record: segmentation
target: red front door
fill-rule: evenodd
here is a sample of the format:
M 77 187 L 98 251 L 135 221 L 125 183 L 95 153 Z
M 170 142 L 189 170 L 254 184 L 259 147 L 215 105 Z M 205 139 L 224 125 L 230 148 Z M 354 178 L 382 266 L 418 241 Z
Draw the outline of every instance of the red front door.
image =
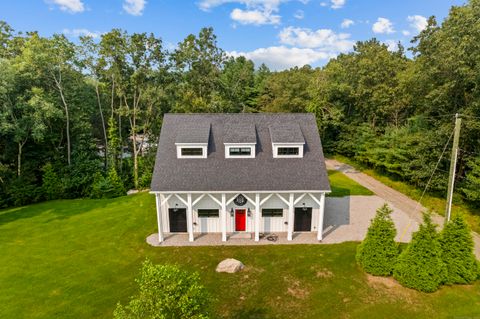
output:
M 246 229 L 246 210 L 244 209 L 237 209 L 235 212 L 235 230 L 238 231 L 245 231 Z

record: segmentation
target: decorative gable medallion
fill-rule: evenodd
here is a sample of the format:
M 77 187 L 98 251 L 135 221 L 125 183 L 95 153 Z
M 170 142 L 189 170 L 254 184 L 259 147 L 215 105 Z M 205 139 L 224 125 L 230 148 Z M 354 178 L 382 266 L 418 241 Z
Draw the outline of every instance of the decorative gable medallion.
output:
M 247 199 L 241 194 L 239 194 L 233 201 L 235 205 L 239 206 L 243 206 L 247 203 Z

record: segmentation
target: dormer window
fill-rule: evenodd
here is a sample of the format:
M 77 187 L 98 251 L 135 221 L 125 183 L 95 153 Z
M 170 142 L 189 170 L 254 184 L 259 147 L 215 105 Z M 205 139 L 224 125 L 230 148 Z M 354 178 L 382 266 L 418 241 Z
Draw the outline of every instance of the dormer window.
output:
M 177 153 L 177 158 L 193 159 L 194 158 L 207 158 L 208 154 L 208 144 L 210 133 L 210 124 L 199 123 L 198 126 L 191 126 L 182 127 L 179 131 L 179 133 L 176 137 L 175 142 Z
M 277 155 L 283 156 L 284 155 L 299 155 L 299 147 L 278 147 L 277 150 Z
M 232 156 L 249 156 L 252 154 L 252 150 L 251 147 L 230 147 L 229 150 L 229 155 Z
M 192 145 L 176 143 L 177 151 L 177 158 L 207 158 L 207 144 L 201 145 L 200 144 Z
M 199 156 L 203 157 L 203 148 L 189 147 L 181 147 L 181 155 L 182 157 L 189 156 Z
M 225 158 L 254 158 L 255 156 L 255 144 L 231 144 L 225 143 Z
M 269 127 L 270 134 L 272 142 L 272 154 L 274 158 L 303 158 L 304 152 L 304 148 L 305 140 L 299 125 L 295 123 L 290 124 L 284 123 L 278 123 Z
M 235 122 L 233 123 L 229 123 L 225 126 L 224 137 L 225 154 L 225 158 L 255 158 L 256 150 L 256 129 L 254 124 L 250 123 Z
M 294 144 L 296 145 L 288 144 L 279 144 L 275 143 L 277 144 L 273 144 L 273 157 L 276 158 L 302 158 L 303 156 L 303 151 L 304 145 L 302 144 Z

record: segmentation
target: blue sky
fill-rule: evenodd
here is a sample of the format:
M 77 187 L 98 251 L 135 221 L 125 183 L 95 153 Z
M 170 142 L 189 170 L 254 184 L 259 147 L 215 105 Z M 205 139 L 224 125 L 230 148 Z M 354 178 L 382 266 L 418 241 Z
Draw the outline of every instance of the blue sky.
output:
M 168 48 L 172 48 L 190 33 L 197 33 L 203 26 L 212 26 L 217 34 L 219 46 L 232 55 L 244 55 L 258 63 L 263 63 L 276 70 L 307 64 L 315 66 L 323 65 L 332 57 L 351 50 L 355 41 L 368 39 L 375 37 L 389 45 L 394 51 L 396 42 L 400 41 L 408 48 L 410 39 L 424 27 L 426 19 L 433 14 L 441 23 L 452 5 L 463 5 L 465 0 L 281 0 L 77 0 L 23 0 L 11 1 L 1 0 L 0 5 L 0 20 L 4 20 L 18 31 L 37 31 L 46 36 L 56 33 L 64 33 L 75 42 L 79 34 L 90 34 L 97 37 L 113 28 L 121 28 L 131 32 L 152 32 L 161 37 Z

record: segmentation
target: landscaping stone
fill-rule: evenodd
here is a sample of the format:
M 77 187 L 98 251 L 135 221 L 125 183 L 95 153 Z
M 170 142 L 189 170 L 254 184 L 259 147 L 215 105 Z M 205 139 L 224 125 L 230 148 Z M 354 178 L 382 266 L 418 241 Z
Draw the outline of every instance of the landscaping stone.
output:
M 127 195 L 130 195 L 135 194 L 139 192 L 139 190 L 133 189 L 127 191 Z
M 216 268 L 216 272 L 236 273 L 237 272 L 241 271 L 244 267 L 243 263 L 235 259 L 229 258 L 222 261 L 218 264 Z

